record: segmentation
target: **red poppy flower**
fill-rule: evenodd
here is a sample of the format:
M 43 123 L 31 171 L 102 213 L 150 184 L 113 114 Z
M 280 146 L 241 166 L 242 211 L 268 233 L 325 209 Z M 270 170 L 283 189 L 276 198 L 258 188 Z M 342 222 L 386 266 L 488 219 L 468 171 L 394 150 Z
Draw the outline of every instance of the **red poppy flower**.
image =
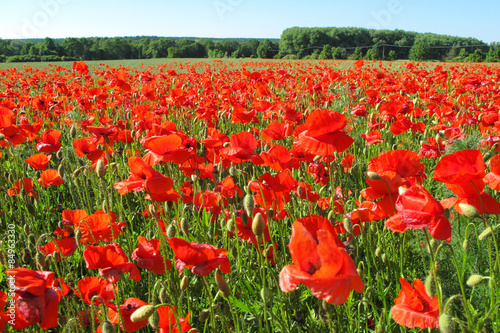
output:
M 316 110 L 307 117 L 305 125 L 307 129 L 299 135 L 298 143 L 300 147 L 315 155 L 323 156 L 327 156 L 337 152 L 342 152 L 349 148 L 354 141 L 350 136 L 342 132 L 347 123 L 345 116 L 337 112 L 328 110 Z
M 366 144 L 366 145 L 370 145 L 382 142 L 386 142 L 386 140 L 381 139 L 382 133 L 374 130 L 370 132 L 365 134 L 366 133 L 361 134 L 361 137 L 367 141 Z
M 57 252 L 63 256 L 69 257 L 75 252 L 77 248 L 77 244 L 75 238 L 76 237 L 67 237 L 69 238 L 55 239 L 49 243 L 44 246 L 39 246 L 39 250 L 43 252 L 48 255 Z M 58 263 L 61 259 L 59 256 Z
M 446 146 L 446 145 L 442 140 L 438 141 L 437 142 L 435 137 L 430 137 L 427 139 L 427 143 L 422 142 L 421 145 L 422 147 L 419 153 L 418 152 L 418 157 L 435 158 L 440 157 L 445 150 Z
M 113 287 L 107 280 L 97 277 L 84 277 L 78 281 L 76 290 L 74 290 L 76 295 L 81 298 L 83 302 L 87 304 L 91 304 L 93 296 L 99 296 L 100 298 L 95 298 L 93 302 L 93 306 L 97 306 L 101 304 L 101 298 L 105 303 L 106 305 L 110 304 L 109 301 L 115 298 Z
M 484 191 L 485 185 L 484 181 L 486 168 L 482 154 L 479 150 L 471 149 L 466 149 L 449 155 L 443 156 L 437 164 L 434 173 L 433 179 L 445 183 L 446 187 L 452 191 L 458 196 L 441 200 L 441 203 L 445 209 L 453 207 L 460 214 L 466 214 L 460 206 L 461 202 L 475 207 L 480 214 L 500 214 L 500 203 L 490 195 Z
M 109 319 L 112 324 L 120 323 L 120 327 L 126 332 L 135 332 L 146 326 L 148 323 L 148 319 L 136 322 L 132 322 L 130 318 L 131 316 L 136 310 L 145 305 L 149 304 L 137 298 L 132 297 L 126 299 L 123 304 L 118 307 L 114 305 L 108 308 L 108 313 Z
M 439 316 L 439 301 L 437 296 L 431 298 L 427 293 L 424 285 L 419 279 L 415 279 L 413 283 L 414 287 L 411 286 L 404 278 L 400 278 L 400 282 L 402 286 L 402 290 L 399 292 L 399 296 L 395 300 L 395 304 L 392 308 L 391 311 L 394 321 L 400 325 L 410 328 L 418 328 L 422 329 L 431 328 L 439 328 L 438 320 Z
M 228 252 L 226 249 L 218 248 L 208 244 L 199 244 L 195 242 L 189 243 L 183 239 L 171 237 L 167 239 L 170 246 L 175 254 L 175 263 L 180 275 L 182 274 L 184 268 L 191 268 L 193 273 L 199 275 L 207 275 L 215 269 L 219 267 L 223 273 L 230 273 L 231 271 L 229 260 L 227 256 Z
M 61 148 L 61 144 L 59 141 L 61 134 L 62 133 L 58 130 L 47 130 L 41 133 L 41 141 L 36 145 L 37 151 L 45 153 L 56 152 Z
M 500 153 L 499 155 L 495 155 L 490 161 L 490 168 L 491 172 L 486 175 L 484 179 L 485 183 L 487 183 L 492 190 L 499 191 L 500 189 Z
M 418 184 L 415 184 L 404 192 L 404 194 L 400 195 L 395 205 L 398 213 L 387 220 L 385 224 L 390 230 L 401 233 L 409 229 L 420 229 L 427 228 L 431 236 L 436 239 L 442 240 L 451 241 L 451 225 L 447 218 L 443 215 L 445 210 L 442 206 L 425 188 Z
M 110 211 L 107 213 L 102 210 L 99 210 L 93 214 L 85 217 L 75 225 L 75 229 L 81 231 L 81 241 L 90 244 L 97 244 L 99 241 L 110 242 L 114 241 L 122 232 L 122 228 L 126 225 L 124 222 L 115 223 L 116 219 L 116 214 Z
M 394 215 L 396 212 L 393 205 L 396 201 L 399 194 L 397 189 L 401 186 L 409 186 L 422 177 L 424 166 L 420 161 L 416 152 L 408 150 L 395 150 L 391 151 L 385 151 L 379 154 L 379 156 L 371 159 L 368 165 L 368 171 L 378 174 L 382 179 L 378 180 L 370 179 L 365 179 L 370 187 L 362 190 L 361 193 L 365 199 L 372 201 L 372 200 L 381 199 L 380 201 L 376 202 L 383 214 L 381 218 Z
M 0 333 L 4 333 L 5 327 L 8 321 L 14 319 L 15 317 L 11 319 L 9 316 L 7 311 L 3 313 L 3 310 L 5 307 L 7 303 L 8 298 L 6 293 L 2 291 L 0 291 Z
M 485 169 L 486 169 L 482 153 L 478 150 L 474 149 L 465 149 L 452 154 L 443 156 L 439 161 L 434 171 L 434 175 L 433 179 L 437 181 L 449 184 L 466 184 L 475 181 L 482 180 L 485 176 Z
M 76 139 L 73 141 L 73 145 L 76 155 L 80 157 L 85 157 L 91 161 L 95 161 L 102 156 L 103 150 L 97 148 L 97 147 L 93 142 L 93 137 L 86 137 L 84 138 Z
M 33 324 L 38 323 L 43 330 L 58 326 L 58 307 L 60 299 L 62 295 L 58 290 L 53 289 L 54 281 L 54 273 L 45 271 L 35 271 L 25 268 L 16 268 L 6 271 L 7 275 L 14 277 L 15 294 L 14 298 L 15 302 L 15 314 L 14 325 L 11 325 L 16 329 L 23 329 Z
M 31 166 L 36 170 L 45 170 L 51 158 L 51 155 L 39 154 L 33 154 L 27 159 L 25 159 L 25 162 L 29 164 Z
M 192 327 L 189 323 L 189 319 L 190 313 L 189 311 L 185 318 L 178 318 L 180 326 L 180 331 L 177 325 L 177 321 L 176 319 L 177 315 L 175 307 L 173 306 L 161 306 L 157 308 L 157 312 L 159 316 L 160 320 L 158 325 L 159 329 L 158 333 L 168 333 L 191 332 L 196 333 L 196 330 L 192 330 L 191 331 Z
M 221 148 L 219 152 L 221 156 L 228 159 L 234 163 L 240 163 L 251 159 L 258 144 L 256 138 L 250 133 L 245 131 L 238 133 L 232 135 L 230 139 L 230 146 L 225 148 Z
M 232 198 L 233 198 L 237 193 L 239 197 L 242 197 L 244 193 L 241 190 L 235 183 L 233 178 L 229 175 L 220 183 L 214 188 L 214 192 L 219 192 L 222 197 L 227 199 Z
M 363 201 L 358 207 L 351 212 L 346 214 L 346 216 L 350 221 L 353 226 L 353 235 L 359 235 L 363 227 L 362 222 L 377 221 L 383 219 L 384 213 L 377 204 L 370 201 Z
M 33 189 L 33 182 L 30 178 L 24 177 L 24 178 L 17 180 L 10 189 L 7 190 L 7 194 L 10 196 L 16 196 L 21 195 L 21 190 L 23 190 L 24 188 L 25 193 L 29 196 L 34 196 L 32 197 L 38 198 L 37 192 Z
M 165 274 L 166 270 L 169 270 L 172 266 L 171 262 L 163 257 L 160 252 L 160 239 L 154 239 L 148 240 L 140 235 L 138 238 L 138 247 L 132 252 L 131 259 L 133 260 L 137 260 L 137 266 L 148 270 L 156 274 L 160 275 Z
M 342 304 L 347 300 L 352 289 L 359 293 L 364 290 L 364 285 L 357 272 L 355 264 L 344 248 L 343 243 L 339 240 L 334 227 L 327 219 L 313 215 L 297 220 L 292 227 L 292 235 L 288 246 L 292 257 L 293 265 L 287 265 L 280 271 L 279 288 L 284 292 L 294 291 L 299 283 L 308 287 L 315 296 L 329 303 Z
M 279 140 L 283 139 L 288 136 L 292 135 L 293 131 L 293 125 L 289 123 L 285 123 L 271 122 L 262 132 L 262 139 L 266 142 L 270 142 L 274 140 Z
M 132 263 L 128 261 L 128 259 L 120 245 L 115 243 L 102 246 L 94 246 L 85 244 L 86 249 L 84 250 L 83 255 L 88 269 L 101 269 L 100 275 L 107 279 L 110 283 L 115 283 L 119 280 L 121 273 L 130 273 L 130 278 L 137 282 L 141 280 L 140 273 L 136 266 Z
M 63 185 L 64 181 L 60 176 L 58 170 L 52 169 L 47 169 L 40 174 L 40 178 L 38 180 L 39 184 L 43 187 L 56 186 Z

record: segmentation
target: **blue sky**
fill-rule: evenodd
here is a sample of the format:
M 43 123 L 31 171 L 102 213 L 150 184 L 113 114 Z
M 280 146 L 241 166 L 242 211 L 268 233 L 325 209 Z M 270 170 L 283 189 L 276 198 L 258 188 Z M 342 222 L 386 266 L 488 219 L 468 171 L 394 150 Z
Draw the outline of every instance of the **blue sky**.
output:
M 320 27 L 332 26 L 343 27 L 360 27 L 382 29 L 400 29 L 409 31 L 428 32 L 466 37 L 475 37 L 488 43 L 500 40 L 500 21 L 497 16 L 500 11 L 500 0 L 478 1 L 474 3 L 470 0 L 442 1 L 431 1 L 389 0 L 385 1 L 359 0 L 302 1 L 294 0 L 283 1 L 263 0 L 186 0 L 182 1 L 162 0 L 85 0 L 35 0 L 7 1 L 3 0 L 1 5 L 0 18 L 0 38 L 88 37 L 97 36 L 105 37 L 146 35 L 188 37 L 236 37 L 279 38 L 284 29 L 295 26 Z

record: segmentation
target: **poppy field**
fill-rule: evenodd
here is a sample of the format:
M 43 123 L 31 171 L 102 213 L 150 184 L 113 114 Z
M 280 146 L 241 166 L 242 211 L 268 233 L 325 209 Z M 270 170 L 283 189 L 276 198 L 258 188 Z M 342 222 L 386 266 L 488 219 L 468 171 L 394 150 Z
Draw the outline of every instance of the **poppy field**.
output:
M 499 65 L 362 61 L 213 61 L 203 62 L 172 62 L 151 66 L 92 66 L 78 61 L 69 66 L 0 68 L 0 332 L 440 332 L 500 332 L 500 194 L 500 69 Z

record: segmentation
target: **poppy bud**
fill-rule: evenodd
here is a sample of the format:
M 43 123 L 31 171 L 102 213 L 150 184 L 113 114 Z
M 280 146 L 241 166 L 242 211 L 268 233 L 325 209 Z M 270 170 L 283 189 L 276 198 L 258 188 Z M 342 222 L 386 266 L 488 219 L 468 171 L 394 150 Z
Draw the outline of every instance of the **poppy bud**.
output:
M 493 231 L 492 227 L 487 227 L 478 237 L 479 240 L 482 241 L 490 236 L 492 236 L 491 235 Z
M 181 230 L 183 231 L 185 235 L 189 235 L 189 223 L 187 219 L 186 218 L 182 218 L 180 224 Z
M 298 186 L 297 189 L 297 194 L 300 198 L 303 194 L 304 190 L 302 186 Z
M 207 320 L 210 314 L 209 310 L 207 309 L 205 309 L 201 311 L 199 317 L 199 321 L 203 323 L 204 322 Z
M 30 234 L 30 228 L 28 224 L 26 224 L 23 226 L 23 230 L 26 236 L 29 236 Z
M 35 257 L 36 264 L 43 270 L 45 269 L 47 265 L 47 261 L 46 257 L 42 252 L 38 251 Z
M 24 248 L 21 254 L 21 261 L 26 264 L 30 264 L 29 263 L 31 259 L 31 254 L 27 248 Z
M 265 228 L 265 222 L 264 218 L 261 213 L 257 213 L 254 218 L 252 222 L 252 230 L 256 237 L 259 238 L 264 234 Z
M 253 195 L 251 193 L 247 193 L 249 194 L 246 194 L 243 200 L 243 207 L 248 217 L 252 216 L 254 208 L 255 208 L 255 204 Z
M 469 244 L 468 239 L 465 239 L 463 242 L 462 246 L 465 252 L 468 252 L 469 250 Z
M 27 208 L 28 211 L 32 216 L 36 216 L 36 211 L 33 205 L 29 204 L 28 203 Z
M 318 155 L 314 157 L 313 162 L 317 162 L 318 161 L 323 157 L 319 155 Z
M 388 254 L 384 253 L 381 255 L 381 259 L 383 263 L 386 263 L 387 261 L 387 255 Z
M 80 244 L 80 242 L 82 235 L 82 233 L 80 229 L 78 229 L 75 233 L 75 241 L 77 246 L 81 245 Z
M 366 171 L 365 173 L 364 171 L 364 174 L 367 179 L 374 180 L 380 180 L 382 179 L 380 175 L 375 172 L 370 171 Z
M 242 223 L 246 226 L 248 222 L 248 217 L 249 219 L 248 215 L 244 214 L 241 215 Z
M 351 221 L 350 219 L 346 217 L 343 221 L 344 227 L 346 231 L 346 234 L 352 234 L 353 230 L 353 226 Z
M 77 169 L 73 171 L 72 176 L 74 179 L 78 177 L 82 172 L 84 167 L 81 167 L 77 168 Z
M 170 224 L 167 230 L 167 237 L 174 237 L 176 234 L 176 228 L 174 224 L 172 224 L 174 223 Z
M 106 320 L 101 323 L 101 332 L 104 333 L 116 333 L 116 331 L 114 325 L 108 320 Z
M 3 141 L 5 138 L 4 134 L 0 133 L 0 141 Z
M 96 167 L 96 173 L 99 178 L 103 178 L 104 177 L 106 173 L 106 169 L 104 163 L 105 162 L 101 159 L 100 158 L 97 162 Z
M 402 186 L 401 185 L 398 189 L 399 196 L 400 195 L 402 195 L 409 189 Z
M 473 287 L 481 283 L 481 282 L 486 278 L 478 274 L 475 274 L 470 276 L 466 283 L 468 286 Z
M 161 303 L 165 303 L 167 299 L 168 295 L 168 292 L 166 288 L 165 287 L 161 287 L 163 288 L 160 288 L 159 295 L 159 299 Z
M 69 134 L 72 139 L 74 139 L 77 135 L 77 129 L 75 124 L 73 124 L 70 129 Z
M 139 308 L 135 311 L 134 311 L 130 317 L 131 322 L 138 323 L 136 322 L 142 321 L 148 319 L 155 311 L 156 313 L 156 307 L 152 305 L 144 305 Z
M 61 160 L 61 162 L 57 170 L 61 178 L 63 178 L 65 174 L 65 170 L 63 162 Z
M 187 276 L 184 275 L 182 279 L 181 280 L 180 284 L 180 288 L 182 291 L 186 290 L 188 284 L 188 280 Z
M 231 219 L 228 220 L 227 225 L 227 230 L 231 232 L 234 232 L 236 230 L 236 226 L 234 221 L 235 220 L 231 218 Z
M 58 262 L 60 260 L 60 256 L 59 252 L 55 251 L 57 252 L 54 252 L 52 255 L 52 259 L 55 261 L 53 262 Z
M 223 297 L 226 298 L 227 298 L 231 295 L 231 291 L 227 283 L 220 273 L 216 271 L 215 278 L 218 289 L 221 291 Z
M 156 311 L 148 318 L 148 322 L 151 327 L 155 330 L 157 330 L 159 327 L 160 317 L 157 311 Z
M 454 332 L 453 322 L 451 317 L 447 314 L 444 313 L 439 316 L 439 320 L 438 320 L 440 331 L 443 333 L 450 333 Z
M 380 246 L 376 248 L 375 252 L 375 256 L 378 257 L 381 255 L 381 248 Z
M 334 211 L 332 210 L 330 211 L 329 212 L 327 218 L 330 222 L 331 221 L 333 217 Z
M 59 159 L 61 159 L 63 155 L 62 150 L 58 150 L 56 154 L 56 157 Z
M 479 216 L 480 215 L 478 211 L 474 206 L 467 204 L 463 203 L 459 203 L 459 206 L 460 208 L 467 217 L 474 218 Z
M 429 296 L 432 297 L 435 295 L 436 287 L 434 280 L 434 277 L 431 272 L 426 278 L 424 283 L 425 287 L 426 290 Z

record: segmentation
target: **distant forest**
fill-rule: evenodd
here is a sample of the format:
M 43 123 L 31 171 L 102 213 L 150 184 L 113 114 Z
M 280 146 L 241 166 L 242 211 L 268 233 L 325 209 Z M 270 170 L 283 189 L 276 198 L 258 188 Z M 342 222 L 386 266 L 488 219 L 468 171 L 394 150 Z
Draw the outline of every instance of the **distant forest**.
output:
M 166 58 L 214 58 L 337 59 L 395 60 L 406 59 L 419 61 L 428 60 L 464 62 L 500 62 L 500 43 L 487 44 L 475 38 L 458 37 L 428 33 L 409 32 L 401 30 L 379 30 L 348 27 L 313 28 L 293 27 L 283 31 L 280 39 L 248 39 L 172 38 L 154 37 L 76 38 L 53 39 L 48 37 L 44 39 L 18 39 L 10 40 L 0 39 L 0 62 L 63 61 Z

